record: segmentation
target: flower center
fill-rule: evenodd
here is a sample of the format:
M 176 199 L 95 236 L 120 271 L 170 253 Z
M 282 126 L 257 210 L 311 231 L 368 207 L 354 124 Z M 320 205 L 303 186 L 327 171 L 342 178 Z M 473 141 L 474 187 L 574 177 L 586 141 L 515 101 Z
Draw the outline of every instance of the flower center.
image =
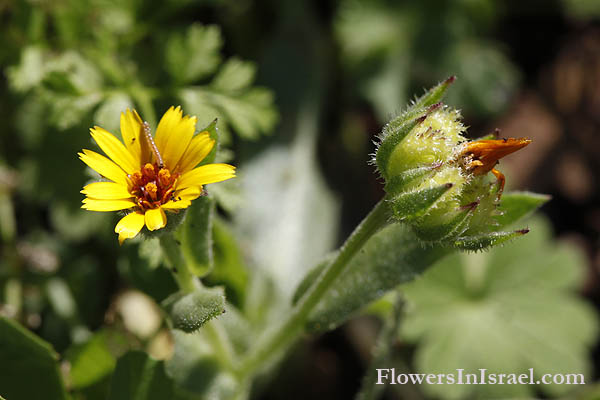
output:
M 174 186 L 179 174 L 172 175 L 168 169 L 163 167 L 161 168 L 157 163 L 153 164 L 147 163 L 138 171 L 130 175 L 133 186 L 131 191 L 136 197 L 136 204 L 144 211 L 150 209 L 155 209 L 166 203 L 172 199 L 174 192 Z

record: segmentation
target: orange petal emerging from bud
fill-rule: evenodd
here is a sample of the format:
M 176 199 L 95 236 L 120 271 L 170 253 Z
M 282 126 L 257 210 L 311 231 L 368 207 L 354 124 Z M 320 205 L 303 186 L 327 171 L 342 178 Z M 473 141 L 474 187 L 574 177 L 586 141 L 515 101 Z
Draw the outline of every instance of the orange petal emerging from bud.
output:
M 528 145 L 532 140 L 523 138 L 517 139 L 509 138 L 511 139 L 481 140 L 468 143 L 460 155 L 471 158 L 467 166 L 474 175 L 482 175 L 491 171 L 500 159 Z

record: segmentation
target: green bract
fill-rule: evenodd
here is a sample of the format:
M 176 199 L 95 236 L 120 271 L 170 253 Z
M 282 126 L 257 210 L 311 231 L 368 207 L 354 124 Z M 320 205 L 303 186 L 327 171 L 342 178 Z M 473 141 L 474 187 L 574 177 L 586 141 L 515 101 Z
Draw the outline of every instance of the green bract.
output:
M 390 206 L 396 219 L 409 225 L 420 240 L 430 243 L 448 244 L 464 249 L 475 250 L 499 243 L 526 231 L 491 233 L 498 225 L 496 220 L 501 214 L 498 210 L 500 199 L 499 185 L 482 174 L 475 175 L 466 165 L 470 161 L 464 154 L 467 142 L 464 136 L 466 129 L 461 120 L 460 112 L 439 102 L 455 78 L 451 77 L 428 91 L 400 115 L 387 124 L 383 130 L 374 161 L 385 182 L 385 189 L 388 195 Z

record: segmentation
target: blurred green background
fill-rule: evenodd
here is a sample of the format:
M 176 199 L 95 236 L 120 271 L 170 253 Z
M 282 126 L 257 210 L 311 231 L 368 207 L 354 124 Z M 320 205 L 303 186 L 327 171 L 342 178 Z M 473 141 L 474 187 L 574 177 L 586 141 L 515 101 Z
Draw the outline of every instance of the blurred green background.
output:
M 75 155 L 83 148 L 94 148 L 87 130 L 97 124 L 117 134 L 120 111 L 134 106 L 152 126 L 170 105 L 182 104 L 185 113 L 199 116 L 199 129 L 218 117 L 221 139 L 219 159 L 240 167 L 240 179 L 208 190 L 217 198 L 221 217 L 214 227 L 216 267 L 208 281 L 225 285 L 229 301 L 245 311 L 277 315 L 277 304 L 266 304 L 266 292 L 286 301 L 306 271 L 343 240 L 383 194 L 383 186 L 369 161 L 380 128 L 417 94 L 453 74 L 458 77 L 445 102 L 461 110 L 473 138 L 500 128 L 504 137 L 531 137 L 533 145 L 501 162 L 508 189 L 524 189 L 553 195 L 532 225 L 532 238 L 500 251 L 448 259 L 406 289 L 407 317 L 397 349 L 399 361 L 407 370 L 428 372 L 442 366 L 479 365 L 500 354 L 512 354 L 492 366 L 501 369 L 569 367 L 586 373 L 589 382 L 596 380 L 600 357 L 597 345 L 597 311 L 600 304 L 600 189 L 600 3 L 596 0 L 460 0 L 384 1 L 166 0 L 160 3 L 141 0 L 0 0 L 0 118 L 0 315 L 14 319 L 52 345 L 60 355 L 61 372 L 75 398 L 105 398 L 117 356 L 129 349 L 143 349 L 158 358 L 169 358 L 172 340 L 156 304 L 174 290 L 173 280 L 159 265 L 156 243 L 139 241 L 119 247 L 113 230 L 116 214 L 81 211 L 81 187 L 93 177 Z M 375 310 L 294 350 L 281 371 L 253 392 L 256 399 L 349 399 L 355 394 L 366 370 L 379 323 Z M 479 317 L 458 323 L 465 301 L 481 304 L 481 299 L 495 299 L 494 310 L 518 314 L 547 347 L 511 340 L 517 334 L 502 323 Z M 385 398 L 486 397 L 491 393 L 418 387 L 386 391 Z M 512 343 L 500 348 L 493 339 L 468 350 L 462 346 L 466 333 L 487 327 Z M 522 396 L 595 396 L 580 388 L 566 386 L 501 393 Z M 88 344 L 102 343 L 97 372 L 77 370 L 78 357 Z M 252 289 L 257 275 L 267 275 L 271 289 Z M 444 345 L 436 332 L 452 332 Z M 436 278 L 451 289 L 437 291 Z M 495 312 L 483 307 L 480 315 L 487 317 Z M 518 355 L 534 346 L 535 351 L 523 358 Z M 256 315 L 255 326 L 270 319 Z M 479 280 L 478 290 L 464 282 Z M 485 272 L 473 272 L 473 262 Z

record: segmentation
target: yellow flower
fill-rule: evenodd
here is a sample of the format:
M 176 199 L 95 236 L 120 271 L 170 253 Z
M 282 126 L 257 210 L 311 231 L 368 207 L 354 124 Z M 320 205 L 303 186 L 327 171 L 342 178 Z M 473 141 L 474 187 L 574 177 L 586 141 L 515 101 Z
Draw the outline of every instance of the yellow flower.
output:
M 93 211 L 111 211 L 126 210 L 131 211 L 116 224 L 115 231 L 119 236 L 120 243 L 137 235 L 144 225 L 151 231 L 163 228 L 167 223 L 167 215 L 164 211 L 175 212 L 188 207 L 194 199 L 198 198 L 203 192 L 203 185 L 226 180 L 235 177 L 235 167 L 227 164 L 208 164 L 196 167 L 210 152 L 216 143 L 206 131 L 194 136 L 197 117 L 184 116 L 180 107 L 170 107 L 161 119 L 153 139 L 147 123 L 143 122 L 137 112 L 128 110 L 121 114 L 120 129 L 124 144 L 112 134 L 97 126 L 89 130 L 93 139 L 109 158 L 87 149 L 78 154 L 81 160 L 109 181 L 87 184 L 81 192 L 86 195 L 81 208 Z

